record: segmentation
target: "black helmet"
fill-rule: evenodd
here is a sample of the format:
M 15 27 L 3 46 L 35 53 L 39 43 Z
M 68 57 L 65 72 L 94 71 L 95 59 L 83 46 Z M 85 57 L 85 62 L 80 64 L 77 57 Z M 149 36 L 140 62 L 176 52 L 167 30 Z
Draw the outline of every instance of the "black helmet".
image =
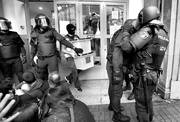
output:
M 68 24 L 66 27 L 66 28 L 68 32 L 68 33 L 73 35 L 75 33 L 76 27 L 76 26 L 72 24 Z
M 0 18 L 0 31 L 7 31 L 13 27 L 11 27 L 11 23 L 12 22 L 8 21 L 8 19 L 1 17 Z
M 35 20 L 36 26 L 38 26 L 42 28 L 45 28 L 50 26 L 50 21 L 48 17 L 44 14 L 40 13 L 41 14 L 36 15 Z
M 160 13 L 159 9 L 155 6 L 148 6 L 150 7 L 146 7 L 141 10 L 138 15 L 138 20 L 141 25 L 147 24 L 149 22 L 154 19 L 160 19 Z

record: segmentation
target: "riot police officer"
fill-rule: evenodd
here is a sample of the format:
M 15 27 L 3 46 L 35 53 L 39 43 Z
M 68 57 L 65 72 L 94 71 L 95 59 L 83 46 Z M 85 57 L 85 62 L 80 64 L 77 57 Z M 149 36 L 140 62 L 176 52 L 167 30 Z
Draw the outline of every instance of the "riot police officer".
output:
M 43 14 L 39 14 L 35 17 L 35 21 L 36 25 L 32 33 L 31 34 L 31 41 L 30 43 L 32 48 L 31 51 L 31 61 L 33 65 L 34 63 L 33 59 L 36 54 L 38 58 L 36 69 L 37 73 L 37 77 L 43 79 L 47 79 L 48 75 L 49 74 L 44 75 L 44 71 L 46 73 L 48 69 L 48 71 L 49 73 L 54 71 L 58 71 L 58 60 L 57 55 L 56 40 L 57 40 L 62 44 L 63 44 L 72 49 L 77 53 L 82 53 L 83 51 L 82 49 L 74 47 L 71 43 L 66 40 L 63 36 L 59 34 L 56 30 L 51 27 L 49 18 L 45 15 Z
M 109 87 L 108 91 L 110 102 L 108 109 L 111 110 L 113 110 L 114 114 L 113 117 L 113 121 L 120 121 L 125 122 L 130 121 L 130 118 L 127 116 L 122 114 L 121 111 L 125 109 L 121 106 L 120 105 L 120 100 L 122 96 L 123 92 L 123 87 L 122 89 L 123 84 L 124 76 L 126 73 L 123 72 L 123 67 L 127 67 L 128 63 L 127 54 L 123 53 L 120 47 L 115 45 L 122 43 L 124 36 L 127 30 L 130 33 L 134 33 L 136 29 L 136 20 L 134 19 L 128 19 L 124 24 L 122 28 L 115 32 L 115 33 L 112 38 L 111 43 L 108 50 L 107 59 L 107 63 L 106 67 L 109 79 Z
M 73 53 L 75 52 L 70 49 L 69 51 L 69 48 L 65 46 L 62 46 L 62 52 L 63 52 L 68 64 L 68 66 L 71 70 L 71 72 L 66 78 L 65 76 L 66 81 L 67 79 L 69 83 L 74 83 L 74 84 L 78 91 L 82 91 L 81 85 L 78 77 L 78 72 L 79 74 L 80 70 L 77 70 L 74 59 L 75 54 Z M 75 34 L 76 26 L 72 24 L 68 24 L 66 27 L 66 28 L 68 32 L 67 36 L 66 34 L 65 36 L 66 40 L 70 41 L 68 42 L 76 41 L 80 39 L 78 35 Z
M 140 12 L 138 16 L 138 20 L 139 22 L 140 28 L 135 34 L 131 35 L 127 35 L 124 39 L 125 39 L 124 43 L 120 44 L 121 49 L 125 52 L 130 53 L 134 53 L 133 62 L 133 67 L 132 71 L 134 91 L 135 99 L 136 101 L 135 106 L 137 114 L 137 119 L 141 122 L 151 122 L 153 119 L 153 110 L 152 99 L 153 93 L 156 87 L 160 73 L 161 73 L 161 65 L 169 42 L 168 35 L 167 31 L 162 23 L 161 24 L 160 17 L 160 13 L 157 7 L 153 6 L 148 6 L 150 7 L 143 8 Z
M 22 64 L 26 62 L 26 52 L 24 47 L 24 43 L 20 36 L 19 36 L 17 32 L 11 31 L 10 32 L 11 27 L 11 23 L 8 19 L 1 17 L 0 18 L 0 64 L 2 72 L 5 78 L 12 78 L 14 73 L 17 75 L 19 81 L 22 82 L 23 65 Z

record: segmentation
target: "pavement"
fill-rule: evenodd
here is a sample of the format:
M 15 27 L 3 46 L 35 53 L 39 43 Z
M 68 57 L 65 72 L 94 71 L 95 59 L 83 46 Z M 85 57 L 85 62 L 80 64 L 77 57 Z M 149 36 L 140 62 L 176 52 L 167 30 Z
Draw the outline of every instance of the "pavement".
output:
M 106 78 L 106 80 L 86 80 L 80 81 L 81 85 L 83 91 L 81 92 L 77 91 L 74 87 L 74 84 L 70 85 L 71 90 L 76 99 L 78 99 L 85 103 L 87 105 L 94 116 L 96 122 L 112 122 L 112 118 L 113 112 L 109 111 L 108 108 L 109 101 L 108 94 L 108 88 L 109 82 Z M 180 122 L 180 100 L 166 100 L 162 99 L 159 95 L 155 93 L 153 97 L 154 117 L 153 122 Z M 124 91 L 121 101 L 123 107 L 124 105 L 125 110 L 123 113 L 131 117 L 131 122 L 138 122 L 136 118 L 135 105 L 135 101 L 133 100 L 130 101 L 126 99 L 131 92 L 130 90 L 125 92 Z M 69 74 L 69 70 L 66 68 L 62 68 L 61 66 L 61 78 L 63 78 Z
M 153 122 L 180 122 L 180 101 L 167 101 L 164 100 L 160 101 L 154 101 L 154 106 L 153 104 L 154 110 L 154 117 Z M 107 107 L 109 106 L 106 104 L 102 105 L 89 105 L 89 108 L 93 115 L 94 115 L 96 122 L 112 122 L 112 118 L 113 112 L 108 111 Z M 129 103 L 124 103 L 121 105 L 125 107 L 125 111 L 123 113 L 131 117 L 131 122 L 138 122 L 136 118 L 136 114 L 134 105 L 136 104 L 133 102 Z

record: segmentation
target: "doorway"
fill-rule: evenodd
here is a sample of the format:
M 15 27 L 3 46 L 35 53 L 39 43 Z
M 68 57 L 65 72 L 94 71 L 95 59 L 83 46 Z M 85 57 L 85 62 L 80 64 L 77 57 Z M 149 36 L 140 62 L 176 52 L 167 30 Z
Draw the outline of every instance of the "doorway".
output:
M 56 28 L 62 35 L 67 33 L 65 28 L 67 24 L 71 23 L 75 25 L 76 25 L 77 29 L 77 35 L 79 35 L 81 39 L 82 38 L 91 38 L 91 49 L 94 54 L 94 67 L 87 70 L 83 71 L 79 78 L 82 80 L 103 79 L 107 79 L 106 66 L 106 56 L 109 44 L 110 44 L 111 37 L 112 37 L 115 31 L 119 29 L 127 18 L 127 13 L 128 1 L 126 2 L 119 1 L 121 2 L 114 1 L 108 2 L 99 2 L 95 0 L 94 1 L 90 0 L 72 1 L 65 0 L 65 1 L 61 0 L 57 0 L 54 2 L 54 6 L 55 26 Z

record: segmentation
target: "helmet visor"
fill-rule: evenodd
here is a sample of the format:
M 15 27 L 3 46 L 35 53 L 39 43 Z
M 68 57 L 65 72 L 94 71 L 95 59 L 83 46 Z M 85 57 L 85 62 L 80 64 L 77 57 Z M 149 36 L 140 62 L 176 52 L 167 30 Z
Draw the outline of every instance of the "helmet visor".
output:
M 39 25 L 42 27 L 47 27 L 48 25 L 48 23 L 45 16 L 40 16 L 39 19 Z
M 8 30 L 8 28 L 6 20 L 0 20 L 0 30 Z

